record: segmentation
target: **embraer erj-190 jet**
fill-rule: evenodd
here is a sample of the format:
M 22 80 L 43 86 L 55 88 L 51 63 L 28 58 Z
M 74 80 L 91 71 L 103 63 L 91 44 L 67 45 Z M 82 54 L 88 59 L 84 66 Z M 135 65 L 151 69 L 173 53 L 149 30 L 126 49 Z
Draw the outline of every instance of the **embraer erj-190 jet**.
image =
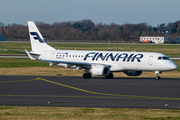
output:
M 161 53 L 147 52 L 142 52 L 112 51 L 95 51 L 73 50 L 57 50 L 47 44 L 46 43 L 41 34 L 34 23 L 35 22 L 29 21 L 28 22 L 28 26 L 31 45 L 32 51 L 28 52 L 29 51 L 25 50 L 30 59 L 42 61 L 50 63 L 51 67 L 53 65 L 62 66 L 60 67 L 70 68 L 78 70 L 82 69 L 86 72 L 83 74 L 83 78 L 91 78 L 91 73 L 95 76 L 104 76 L 107 78 L 113 78 L 113 72 L 123 72 L 129 76 L 139 76 L 141 75 L 143 71 L 153 71 L 157 74 L 156 79 L 160 79 L 159 74 L 163 72 L 164 71 L 169 71 L 177 69 L 177 65 L 170 59 L 165 55 Z

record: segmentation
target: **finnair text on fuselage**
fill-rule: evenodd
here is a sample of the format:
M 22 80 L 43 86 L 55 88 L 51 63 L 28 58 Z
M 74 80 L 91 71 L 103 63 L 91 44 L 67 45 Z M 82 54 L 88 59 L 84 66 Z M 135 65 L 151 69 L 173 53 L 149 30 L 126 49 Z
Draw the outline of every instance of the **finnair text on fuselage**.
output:
M 121 58 L 124 63 L 125 61 L 128 62 L 134 62 L 134 60 L 138 60 L 136 61 L 141 62 L 140 59 L 143 58 L 143 54 L 132 54 L 128 55 L 127 53 L 121 53 L 123 54 L 118 53 L 117 52 L 114 56 L 113 53 L 106 53 L 104 56 L 103 53 L 89 52 L 91 53 L 86 54 L 84 58 L 84 60 L 89 59 L 87 58 L 92 58 L 92 61 L 98 61 L 96 60 L 101 59 L 103 61 L 108 61 L 110 59 L 113 61 L 119 61 Z
M 135 62 L 133 61 L 141 62 L 142 57 L 143 59 L 143 54 L 134 54 L 134 53 L 129 55 L 126 53 L 105 53 L 93 52 L 89 52 L 91 53 L 87 53 L 84 57 L 83 59 L 85 62 L 88 58 L 89 59 L 93 61 L 99 61 L 97 60 L 107 61 L 109 60 L 114 61 L 118 61 L 122 60 L 124 62 Z M 68 53 L 57 53 L 57 57 L 55 58 L 59 59 L 63 59 L 65 58 L 59 55 L 68 55 Z

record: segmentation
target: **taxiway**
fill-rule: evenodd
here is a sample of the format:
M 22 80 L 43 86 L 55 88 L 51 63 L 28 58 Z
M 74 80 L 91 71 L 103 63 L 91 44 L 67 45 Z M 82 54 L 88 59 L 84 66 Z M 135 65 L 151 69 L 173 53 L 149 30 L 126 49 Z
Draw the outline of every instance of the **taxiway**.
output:
M 92 79 L 84 79 L 80 77 L 56 77 L 34 76 L 0 76 L 0 105 L 15 106 L 52 106 L 75 107 L 110 107 L 133 108 L 147 108 L 180 109 L 180 79 L 168 78 L 163 78 L 160 80 L 156 80 L 153 78 L 122 78 L 106 79 L 103 77 L 92 77 Z M 50 102 L 50 104 L 47 103 Z

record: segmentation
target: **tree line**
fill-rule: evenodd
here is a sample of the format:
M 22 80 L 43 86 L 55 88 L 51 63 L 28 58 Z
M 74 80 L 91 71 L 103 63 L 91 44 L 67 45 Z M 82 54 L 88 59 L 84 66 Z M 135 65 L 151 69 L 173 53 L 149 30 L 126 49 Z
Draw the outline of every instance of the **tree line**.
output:
M 42 22 L 35 22 L 35 23 L 42 34 L 45 40 L 51 41 L 52 40 L 88 40 L 94 41 L 107 40 L 113 40 L 119 42 L 139 42 L 139 37 L 142 36 L 170 36 L 171 38 L 179 36 L 180 30 L 180 21 L 177 21 L 173 23 L 169 23 L 167 24 L 163 23 L 159 25 L 156 27 L 151 27 L 153 26 L 146 24 L 148 23 L 130 24 L 126 24 L 120 25 L 113 23 L 109 24 L 109 25 L 101 23 L 96 24 L 89 19 L 83 19 L 85 20 L 77 21 L 57 22 L 50 24 Z M 20 24 L 14 24 L 16 23 L 6 25 L 5 26 L 3 22 L 0 22 L 0 35 L 5 35 L 7 39 L 11 39 L 16 40 L 18 39 L 23 40 L 29 39 L 28 27 Z

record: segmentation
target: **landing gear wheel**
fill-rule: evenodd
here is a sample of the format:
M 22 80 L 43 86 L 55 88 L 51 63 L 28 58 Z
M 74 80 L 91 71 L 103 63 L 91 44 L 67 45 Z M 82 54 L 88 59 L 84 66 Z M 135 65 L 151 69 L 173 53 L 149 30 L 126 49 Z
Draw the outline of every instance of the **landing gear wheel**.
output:
M 159 80 L 160 78 L 160 76 L 156 76 L 156 80 Z
M 110 73 L 106 76 L 105 77 L 105 78 L 110 79 L 114 78 L 113 77 L 113 75 L 114 74 Z
M 159 74 L 163 72 L 161 71 L 155 71 L 156 76 L 156 80 L 159 80 L 160 78 Z
M 83 76 L 84 79 L 90 79 L 91 78 L 91 74 L 89 73 L 84 73 Z
M 88 78 L 90 79 L 91 78 L 91 74 L 89 72 L 88 74 Z

